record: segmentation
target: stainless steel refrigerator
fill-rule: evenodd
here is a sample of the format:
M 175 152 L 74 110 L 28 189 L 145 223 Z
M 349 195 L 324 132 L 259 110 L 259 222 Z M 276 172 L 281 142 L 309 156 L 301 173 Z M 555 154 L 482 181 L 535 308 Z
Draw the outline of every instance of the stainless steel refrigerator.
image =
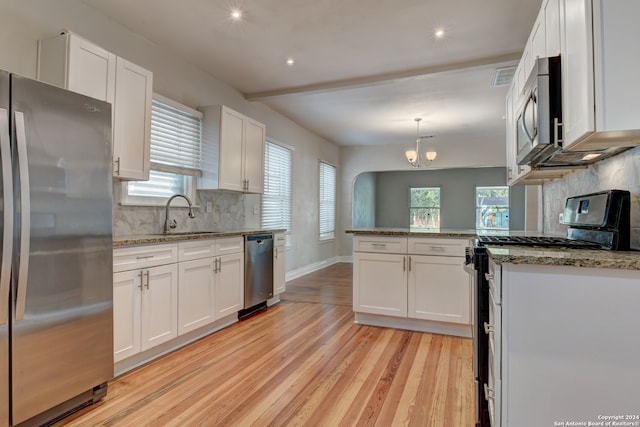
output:
M 0 70 L 0 140 L 1 174 L 0 229 L 2 249 L 0 267 L 0 425 L 39 425 L 106 394 L 106 382 L 113 377 L 111 123 L 110 104 Z

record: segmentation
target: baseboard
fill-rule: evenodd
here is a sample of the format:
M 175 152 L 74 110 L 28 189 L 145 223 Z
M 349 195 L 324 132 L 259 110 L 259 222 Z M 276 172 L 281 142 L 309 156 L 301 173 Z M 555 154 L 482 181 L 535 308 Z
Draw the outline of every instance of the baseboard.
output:
M 472 338 L 472 326 L 470 325 L 447 323 L 408 318 L 403 318 L 365 313 L 356 312 L 354 323 L 364 325 L 383 327 L 433 333 L 463 337 L 468 338 Z
M 330 266 L 342 262 L 352 262 L 352 257 L 349 256 L 341 257 L 336 256 L 336 257 L 331 258 L 307 265 L 303 267 L 290 271 L 286 273 L 286 281 L 290 281 Z

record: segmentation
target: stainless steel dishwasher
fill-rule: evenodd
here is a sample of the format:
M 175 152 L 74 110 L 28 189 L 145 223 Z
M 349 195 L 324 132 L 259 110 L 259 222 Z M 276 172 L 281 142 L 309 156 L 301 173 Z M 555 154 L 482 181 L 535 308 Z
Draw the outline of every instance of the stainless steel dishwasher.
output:
M 240 312 L 242 316 L 252 313 L 254 308 L 258 310 L 266 306 L 266 301 L 273 297 L 273 234 L 261 234 L 259 235 L 251 235 L 245 236 L 245 266 L 244 299 L 244 310 Z

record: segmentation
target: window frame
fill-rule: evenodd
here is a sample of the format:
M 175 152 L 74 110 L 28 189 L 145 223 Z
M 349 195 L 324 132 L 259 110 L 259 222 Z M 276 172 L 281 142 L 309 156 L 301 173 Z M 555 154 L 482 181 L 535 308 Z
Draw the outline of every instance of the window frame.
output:
M 441 228 L 440 220 L 441 221 L 442 190 L 440 186 L 422 186 L 418 187 L 409 187 L 408 192 L 409 226 L 409 230 L 436 230 Z M 412 226 L 412 212 L 417 209 L 437 209 L 438 213 L 438 223 L 437 227 L 422 227 Z M 437 190 L 438 194 L 438 206 L 413 206 L 411 194 L 413 190 Z
M 289 190 L 288 200 L 289 206 L 289 227 L 282 226 L 276 228 L 285 228 L 286 246 L 291 246 L 291 237 L 293 233 L 293 190 L 294 156 L 295 148 L 287 144 L 281 142 L 273 138 L 267 137 L 265 140 L 265 151 L 264 180 L 264 192 L 261 198 L 261 215 L 260 220 L 261 228 L 267 229 L 263 221 L 265 209 L 264 206 L 266 190 L 267 190 L 267 167 L 266 163 L 267 159 L 267 144 L 271 144 L 279 147 L 288 150 L 290 155 L 289 182 L 288 186 Z
M 504 231 L 509 230 L 510 214 L 510 196 L 511 194 L 510 187 L 505 185 L 481 185 L 475 187 L 474 198 L 474 225 L 477 230 L 489 230 Z M 489 205 L 478 206 L 478 190 L 485 190 L 487 189 L 499 189 L 508 191 L 507 200 L 506 210 L 507 218 L 507 223 L 506 227 L 489 226 L 485 226 L 479 223 L 480 218 L 480 214 L 479 210 Z M 497 207 L 499 205 L 492 205 Z
M 318 161 L 318 176 L 319 180 L 318 191 L 318 237 L 320 242 L 325 242 L 335 240 L 336 219 L 337 199 L 337 167 L 329 162 L 322 160 Z M 323 185 L 326 181 L 323 177 L 323 168 L 333 171 L 333 200 L 326 200 L 325 203 L 328 202 L 332 203 L 332 221 L 328 218 L 329 225 L 333 225 L 331 231 L 323 231 L 323 212 L 327 212 L 327 210 L 323 208 L 323 194 L 327 191 L 323 191 L 324 187 Z
M 150 161 L 150 175 L 152 171 L 171 174 L 175 175 L 177 180 L 180 176 L 184 181 L 184 194 L 191 200 L 194 207 L 198 206 L 196 190 L 197 186 L 196 180 L 197 176 L 201 176 L 201 171 L 197 169 L 190 169 L 179 166 L 167 165 Z M 129 194 L 129 184 L 139 182 L 150 182 L 148 181 L 126 181 L 121 183 L 121 189 L 120 204 L 128 206 L 164 206 L 170 197 L 163 197 L 136 195 Z M 202 126 L 203 114 L 199 111 L 156 93 L 153 93 L 153 99 L 197 118 L 200 120 L 200 150 L 202 150 Z M 189 206 L 184 199 L 180 198 L 174 201 L 174 206 Z M 188 173 L 179 173 L 182 170 Z

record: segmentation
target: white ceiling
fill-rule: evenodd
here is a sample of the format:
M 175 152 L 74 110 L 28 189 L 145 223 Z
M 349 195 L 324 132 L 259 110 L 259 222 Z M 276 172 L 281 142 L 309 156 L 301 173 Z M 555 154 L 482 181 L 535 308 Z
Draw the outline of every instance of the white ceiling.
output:
M 436 135 L 429 143 L 442 144 L 475 140 L 504 145 L 504 99 L 506 87 L 492 87 L 495 69 L 517 63 L 540 6 L 539 0 L 182 0 L 82 0 L 137 33 L 170 50 L 245 94 L 247 99 L 261 101 L 310 130 L 340 145 L 400 144 L 409 145 L 415 140 L 415 117 L 422 117 L 421 134 Z M 238 22 L 231 21 L 228 13 L 235 8 L 243 10 L 243 19 Z M 437 40 L 434 30 L 443 28 L 446 36 Z M 294 66 L 287 66 L 285 60 L 295 58 Z

